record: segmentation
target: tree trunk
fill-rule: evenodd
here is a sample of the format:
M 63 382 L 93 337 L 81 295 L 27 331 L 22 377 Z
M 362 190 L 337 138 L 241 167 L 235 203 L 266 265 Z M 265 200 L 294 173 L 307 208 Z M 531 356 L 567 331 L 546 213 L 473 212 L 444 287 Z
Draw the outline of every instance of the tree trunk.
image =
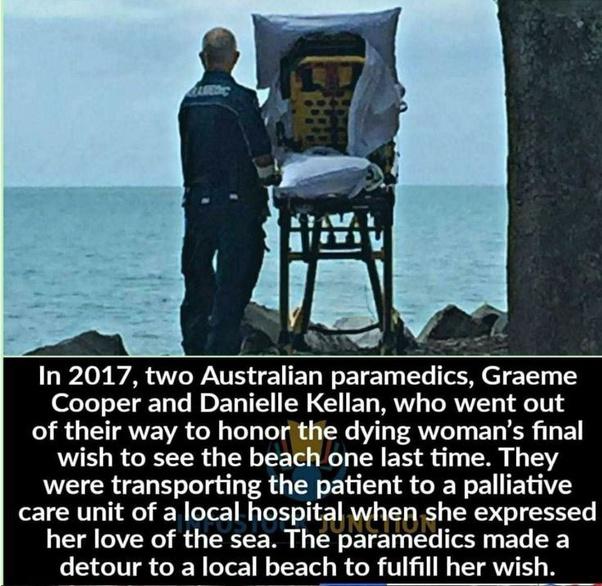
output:
M 508 287 L 510 350 L 512 354 L 602 354 L 602 0 L 498 0 L 505 59 L 509 137 L 508 182 L 509 206 Z

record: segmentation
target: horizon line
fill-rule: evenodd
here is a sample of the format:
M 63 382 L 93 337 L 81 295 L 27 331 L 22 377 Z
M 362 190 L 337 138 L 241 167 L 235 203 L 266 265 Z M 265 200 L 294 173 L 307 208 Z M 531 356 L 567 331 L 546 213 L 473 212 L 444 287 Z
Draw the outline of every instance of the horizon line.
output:
M 117 189 L 155 189 L 159 188 L 164 189 L 185 189 L 180 185 L 167 185 L 155 184 L 151 185 L 139 184 L 106 184 L 94 185 L 90 184 L 70 185 L 3 185 L 3 189 Z M 508 183 L 399 183 L 397 187 L 506 187 Z

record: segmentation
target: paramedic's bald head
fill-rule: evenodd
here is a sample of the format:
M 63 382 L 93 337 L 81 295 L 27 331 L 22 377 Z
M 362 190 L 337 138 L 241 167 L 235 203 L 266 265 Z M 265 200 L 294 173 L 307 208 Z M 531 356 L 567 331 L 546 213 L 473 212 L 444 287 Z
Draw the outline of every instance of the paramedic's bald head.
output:
M 210 71 L 222 71 L 231 72 L 235 65 L 239 57 L 235 35 L 230 30 L 219 27 L 210 30 L 204 35 L 202 43 L 202 51 L 200 54 L 201 59 L 205 68 Z

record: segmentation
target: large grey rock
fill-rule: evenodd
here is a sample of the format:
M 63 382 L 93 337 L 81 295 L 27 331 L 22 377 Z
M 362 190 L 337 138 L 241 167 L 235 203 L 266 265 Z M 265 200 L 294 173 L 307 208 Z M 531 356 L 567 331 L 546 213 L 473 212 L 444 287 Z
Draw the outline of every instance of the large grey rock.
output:
M 279 312 L 251 301 L 247 306 L 245 310 L 241 326 L 241 332 L 244 339 L 256 332 L 262 332 L 265 336 L 264 341 L 267 345 L 268 339 L 270 344 L 277 346 L 280 330 Z
M 353 341 L 360 349 L 374 349 L 378 347 L 381 339 L 381 332 L 377 328 L 364 333 L 356 334 L 347 334 L 347 337 Z M 333 324 L 333 328 L 342 330 L 359 329 L 366 327 L 374 323 L 373 318 L 366 316 L 349 316 L 340 318 Z M 417 348 L 417 342 L 414 335 L 408 327 L 404 325 L 405 350 L 411 350 Z
M 276 344 L 273 343 L 269 335 L 258 329 L 254 329 L 252 325 L 247 323 L 242 326 L 241 336 L 242 342 L 240 352 L 241 355 L 278 355 L 280 352 Z
M 497 321 L 501 317 L 505 315 L 505 312 L 495 307 L 485 303 L 475 310 L 471 315 L 471 317 L 481 323 L 488 327 L 490 332 Z
M 247 354 L 257 353 L 262 354 L 271 354 L 276 352 L 280 330 L 280 320 L 278 311 L 252 302 L 246 308 L 241 328 L 243 343 L 242 351 Z M 326 335 L 317 331 L 310 330 L 305 337 L 306 342 L 313 352 L 320 354 L 334 354 L 357 353 L 360 348 L 348 336 L 340 335 Z
M 105 335 L 93 330 L 78 334 L 80 335 L 64 340 L 52 345 L 43 346 L 26 353 L 25 355 L 36 356 L 127 356 L 128 354 L 120 335 Z
M 359 346 L 355 343 L 346 335 L 327 335 L 318 331 L 310 330 L 305 337 L 306 342 L 313 352 L 320 354 L 355 354 L 360 350 Z M 320 327 L 326 327 L 322 324 L 311 324 Z
M 418 337 L 418 342 L 424 344 L 431 340 L 440 340 L 462 338 L 474 338 L 489 334 L 490 327 L 471 316 L 454 305 L 448 305 L 443 309 L 436 313 L 427 323 L 421 332 Z
M 340 318 L 335 321 L 333 325 L 333 329 L 343 330 L 360 329 L 370 325 L 375 322 L 371 317 L 358 315 Z M 358 334 L 347 334 L 347 337 L 355 343 L 360 348 L 365 349 L 376 348 L 380 341 L 380 331 L 378 329 Z
M 491 330 L 491 336 L 508 335 L 508 318 L 507 314 L 502 314 L 496 321 L 493 326 Z
M 508 337 L 503 335 L 495 336 L 490 336 L 489 335 L 473 338 L 461 338 L 441 340 L 432 340 L 426 345 L 421 346 L 409 354 L 413 355 L 448 356 L 508 355 Z

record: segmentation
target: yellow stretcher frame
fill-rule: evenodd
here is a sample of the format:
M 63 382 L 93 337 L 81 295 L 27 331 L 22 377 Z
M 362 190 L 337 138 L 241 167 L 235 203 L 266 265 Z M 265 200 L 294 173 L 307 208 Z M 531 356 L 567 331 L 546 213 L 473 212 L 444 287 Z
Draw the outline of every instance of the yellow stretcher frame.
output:
M 291 74 L 290 84 L 291 92 L 293 139 L 296 150 L 305 150 L 309 148 L 326 144 L 342 152 L 346 149 L 348 137 L 348 118 L 354 88 L 365 61 L 364 57 L 351 55 L 339 57 L 324 56 L 303 58 Z

